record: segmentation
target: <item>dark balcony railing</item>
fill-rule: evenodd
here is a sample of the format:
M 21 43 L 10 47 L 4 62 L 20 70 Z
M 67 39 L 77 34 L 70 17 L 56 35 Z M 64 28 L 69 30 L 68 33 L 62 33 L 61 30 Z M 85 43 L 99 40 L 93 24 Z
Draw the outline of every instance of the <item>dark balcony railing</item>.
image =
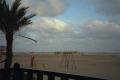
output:
M 26 69 L 20 68 L 20 66 L 17 62 L 14 66 L 14 68 L 10 70 L 11 72 L 11 79 L 10 80 L 56 80 L 56 76 L 57 78 L 58 76 L 59 80 L 106 80 L 106 79 L 92 78 L 93 77 L 82 76 L 69 74 L 54 72 L 46 71 L 38 70 Z M 4 71 L 3 68 L 2 70 L 1 68 L 0 73 L 5 72 Z M 44 79 L 43 75 L 44 76 L 47 76 L 49 78 L 45 79 Z M 0 75 L 0 77 L 2 77 L 1 74 Z M 1 78 L 0 80 L 2 80 Z

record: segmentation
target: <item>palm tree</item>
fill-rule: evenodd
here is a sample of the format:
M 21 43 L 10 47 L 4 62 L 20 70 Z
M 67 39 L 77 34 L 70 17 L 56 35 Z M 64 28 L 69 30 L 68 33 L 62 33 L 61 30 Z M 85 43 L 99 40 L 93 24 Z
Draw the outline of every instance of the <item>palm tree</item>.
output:
M 15 36 L 17 36 L 28 39 L 36 43 L 37 43 L 37 40 L 31 38 L 25 35 L 19 35 L 21 34 L 17 35 Z M 5 62 L 7 60 L 5 59 L 3 60 L 2 61 L 1 59 L 0 64 Z M 2 45 L 2 47 L 3 47 L 3 46 Z M 6 48 L 6 47 L 5 46 L 5 48 Z M 1 55 L 1 54 L 0 53 L 0 55 Z
M 11 6 L 9 6 L 6 2 L 6 0 L 0 0 L 0 30 L 4 32 L 6 39 L 6 58 L 4 66 L 5 69 L 9 69 L 11 65 L 12 61 L 12 56 L 13 54 L 12 49 L 13 41 L 14 33 L 20 29 L 20 28 L 30 24 L 32 23 L 30 19 L 36 15 L 32 14 L 28 15 L 26 14 L 27 12 L 28 7 L 23 7 L 19 6 L 21 5 L 21 0 L 15 0 Z

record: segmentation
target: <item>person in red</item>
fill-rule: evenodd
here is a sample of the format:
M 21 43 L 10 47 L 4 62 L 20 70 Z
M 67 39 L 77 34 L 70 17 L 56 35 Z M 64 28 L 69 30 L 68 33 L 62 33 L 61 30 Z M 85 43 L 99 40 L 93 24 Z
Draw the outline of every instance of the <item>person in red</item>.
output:
M 36 63 L 35 65 L 35 56 L 33 55 L 31 55 L 30 63 L 30 67 L 35 67 Z

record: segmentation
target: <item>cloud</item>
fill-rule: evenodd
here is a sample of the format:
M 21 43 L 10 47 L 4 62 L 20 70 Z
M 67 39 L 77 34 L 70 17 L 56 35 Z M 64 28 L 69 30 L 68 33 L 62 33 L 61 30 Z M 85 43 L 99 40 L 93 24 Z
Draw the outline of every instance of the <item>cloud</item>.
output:
M 36 28 L 39 29 L 41 28 L 45 30 L 51 30 L 48 32 L 60 32 L 67 31 L 67 23 L 63 22 L 65 21 L 60 21 L 60 20 L 53 18 L 49 18 L 45 17 L 43 18 L 42 18 L 36 21 L 34 21 L 32 26 L 31 27 L 31 28 L 36 29 Z
M 89 21 L 83 24 L 83 31 L 87 37 L 91 38 L 92 39 L 98 39 L 102 40 L 100 39 L 106 40 L 115 39 L 116 40 L 120 39 L 120 34 L 119 36 L 120 32 L 120 24 L 114 23 L 116 22 L 108 21 L 104 21 L 97 20 L 93 21 Z
M 37 40 L 40 41 L 40 39 L 45 39 L 49 41 L 47 42 L 51 42 L 51 39 L 58 39 L 75 40 L 87 40 L 85 39 L 90 40 L 119 40 L 120 38 L 120 24 L 118 24 L 113 21 L 102 21 L 98 20 L 88 21 L 84 23 L 81 25 L 75 25 L 68 23 L 65 22 L 57 19 L 55 18 L 50 18 L 42 17 L 44 18 L 39 18 L 34 20 L 32 25 L 31 25 L 27 27 L 22 29 L 19 33 L 21 33 L 32 38 Z
M 47 41 L 45 42 L 50 42 L 51 44 L 51 39 L 62 39 L 66 38 L 64 39 L 70 38 L 68 39 L 73 38 L 77 38 L 78 35 L 74 34 L 75 33 L 74 30 L 75 27 L 72 25 L 70 25 L 70 24 L 63 21 L 55 18 L 50 18 L 44 17 L 40 18 L 42 17 L 35 17 L 37 18 L 33 20 L 33 24 L 32 24 L 20 29 L 20 31 L 18 31 L 15 35 L 15 41 L 18 41 L 15 43 L 18 43 L 22 41 L 24 41 L 30 43 L 32 42 L 27 40 L 29 39 L 27 39 L 23 38 L 16 35 L 24 35 L 33 39 L 37 40 L 39 42 L 42 40 L 46 41 L 45 40 Z M 0 40 L 3 41 L 5 40 Z
M 14 48 L 15 51 L 36 52 L 47 52 L 62 51 L 73 51 L 88 52 L 95 52 L 93 51 L 98 52 L 118 52 L 120 51 L 119 47 L 120 47 L 119 41 L 120 42 L 119 40 L 99 40 L 83 39 L 40 39 L 38 43 L 33 43 L 29 41 L 24 42 L 22 41 L 18 43 L 16 42 L 17 43 L 13 45 L 17 45 Z
M 30 7 L 29 10 L 30 12 L 35 13 L 40 16 L 54 16 L 52 17 L 57 16 L 63 14 L 66 10 L 68 6 L 68 4 L 66 0 L 24 0 L 22 1 L 24 6 L 29 6 Z
M 39 39 L 43 38 L 45 39 L 48 38 L 46 39 L 51 38 L 64 38 L 68 36 L 66 35 L 70 36 L 73 32 L 72 26 L 71 28 L 70 25 L 67 23 L 63 21 L 59 20 L 55 18 L 51 18 L 43 17 L 42 18 L 38 18 L 34 20 L 33 19 L 33 24 L 21 29 L 21 31 L 17 33 L 22 34 L 23 34 L 33 38 L 34 39 Z
M 45 16 L 51 17 L 52 15 L 52 17 L 60 15 L 64 13 L 68 8 L 68 4 L 67 0 L 22 0 L 22 6 L 24 6 L 29 7 L 28 12 L 33 13 L 35 13 L 37 15 L 47 17 Z M 11 5 L 14 0 L 5 0 Z
M 94 6 L 95 9 L 95 8 L 97 13 L 107 16 L 107 17 L 118 17 L 119 16 L 120 17 L 120 5 L 119 5 L 120 4 L 120 0 L 84 0 L 86 2 L 91 5 Z M 83 0 L 82 0 L 83 1 Z
M 119 5 L 120 1 L 118 0 L 85 0 L 83 1 L 87 1 L 88 4 L 94 8 L 95 8 L 96 12 L 103 15 L 108 17 L 108 20 L 104 21 L 98 20 L 88 21 L 79 25 L 65 22 L 65 21 L 56 18 L 53 16 L 57 16 L 63 14 L 66 10 L 68 6 L 67 1 L 65 0 L 23 0 L 23 5 L 26 6 L 30 6 L 29 12 L 40 14 L 37 17 L 33 18 L 33 24 L 21 29 L 22 30 L 15 34 L 17 35 L 18 34 L 25 35 L 34 39 L 38 41 L 37 43 L 34 43 L 24 38 L 21 38 L 17 36 L 15 36 L 14 43 L 14 50 L 17 51 L 33 51 L 31 52 L 38 51 L 65 51 L 69 50 L 78 51 L 102 51 L 113 51 L 115 52 L 120 51 L 119 46 L 120 48 L 120 35 L 119 37 L 120 31 L 120 25 L 118 19 L 116 22 L 113 18 L 119 17 L 120 15 L 119 9 L 120 7 Z M 2 35 L 0 35 L 0 44 L 5 44 L 4 36 Z M 43 17 L 44 16 L 48 16 L 47 17 Z M 51 16 L 53 17 L 55 18 L 51 18 Z M 43 16 L 42 17 L 38 17 L 41 16 Z M 111 20 L 109 19 L 112 18 Z
M 112 21 L 105 21 L 95 20 L 86 22 L 81 25 L 72 25 L 61 20 L 59 20 L 55 18 L 50 18 L 42 17 L 44 18 L 35 19 L 34 22 L 36 22 L 32 25 L 25 27 L 27 28 L 22 28 L 22 29 L 19 33 L 30 37 L 34 39 L 36 39 L 39 41 L 36 43 L 34 43 L 26 39 L 18 37 L 15 37 L 14 42 L 14 47 L 13 45 L 14 51 L 26 51 L 30 52 L 39 51 L 37 52 L 42 51 L 78 51 L 85 52 L 83 51 L 94 52 L 92 51 L 101 52 L 119 52 L 120 50 L 119 51 L 120 43 L 119 45 L 120 39 L 120 35 L 119 37 L 120 31 L 120 25 Z M 56 28 L 57 24 L 60 25 L 62 29 Z M 50 25 L 48 24 L 49 22 L 50 24 Z M 74 30 L 73 28 L 74 26 Z

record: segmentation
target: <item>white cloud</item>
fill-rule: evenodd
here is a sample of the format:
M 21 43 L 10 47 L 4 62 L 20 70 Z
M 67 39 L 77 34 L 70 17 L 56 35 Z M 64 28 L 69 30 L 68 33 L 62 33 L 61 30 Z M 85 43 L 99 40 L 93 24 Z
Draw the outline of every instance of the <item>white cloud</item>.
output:
M 67 25 L 66 23 L 57 19 L 53 18 L 42 18 L 39 20 L 35 21 L 31 27 L 34 28 L 41 29 L 40 28 L 41 28 L 45 30 L 51 30 L 51 32 L 61 32 L 66 31 Z M 38 27 L 39 27 L 39 28 L 38 28 Z
M 55 18 L 51 18 L 43 17 L 44 18 L 40 18 L 34 21 L 33 22 L 33 23 L 30 27 L 34 29 L 37 29 L 38 31 L 38 29 L 42 31 L 46 31 L 47 34 L 49 32 L 52 33 L 57 33 L 70 32 L 71 30 L 68 23 L 65 22 L 61 20 L 59 20 Z M 47 32 L 47 31 L 48 31 L 48 32 Z
M 64 39 L 69 40 L 67 39 L 74 40 L 87 40 L 85 39 L 89 40 L 91 39 L 94 40 L 119 40 L 120 38 L 120 25 L 111 21 L 102 21 L 98 20 L 90 21 L 86 22 L 81 25 L 75 26 L 75 25 L 70 25 L 70 24 L 60 20 L 53 18 L 44 18 L 43 16 L 43 18 L 35 20 L 33 24 L 33 25 L 27 27 L 22 29 L 21 33 L 22 33 L 34 39 L 37 39 L 39 41 L 40 39 L 44 39 L 48 40 L 48 42 L 52 39 Z M 75 27 L 78 29 L 76 31 Z
M 89 38 L 98 39 L 108 39 L 106 40 L 113 39 L 120 39 L 120 34 L 119 36 L 120 32 L 120 25 L 111 21 L 104 21 L 94 20 L 96 21 L 91 21 L 87 22 L 82 26 L 84 27 L 83 30 L 85 34 L 86 32 L 86 36 L 89 36 Z
M 28 40 L 23 38 L 19 38 L 17 37 L 14 41 L 14 50 L 17 51 L 33 51 L 31 52 L 38 51 L 68 51 L 66 50 L 75 51 L 92 51 L 90 52 L 96 51 L 100 52 L 99 51 L 103 52 L 106 51 L 115 52 L 119 51 L 120 43 L 119 45 L 120 38 L 119 33 L 120 35 L 120 25 L 111 21 L 103 21 L 97 20 L 85 22 L 83 25 L 78 25 L 77 29 L 78 29 L 76 34 L 76 29 L 72 29 L 73 25 L 69 25 L 69 24 L 63 21 L 53 18 L 40 18 L 42 19 L 37 19 L 33 25 L 35 26 L 29 26 L 25 28 L 22 29 L 22 33 L 24 33 L 28 36 L 38 40 L 38 42 L 36 43 L 34 43 Z M 56 29 L 56 24 L 61 24 L 62 26 L 62 31 L 58 29 Z M 63 29 L 63 24 L 65 24 L 64 27 Z M 47 24 L 50 23 L 50 25 Z M 53 21 L 56 20 L 58 21 Z
M 33 24 L 28 26 L 24 28 L 22 28 L 22 29 L 19 33 L 25 34 L 27 36 L 31 37 L 35 39 L 36 39 L 46 38 L 44 39 L 48 38 L 46 39 L 53 38 L 62 38 L 71 37 L 73 32 L 73 28 L 72 30 L 73 25 L 72 27 L 67 23 L 63 21 L 59 20 L 55 18 L 48 18 L 44 17 L 42 18 L 38 18 L 34 20 L 33 19 Z

